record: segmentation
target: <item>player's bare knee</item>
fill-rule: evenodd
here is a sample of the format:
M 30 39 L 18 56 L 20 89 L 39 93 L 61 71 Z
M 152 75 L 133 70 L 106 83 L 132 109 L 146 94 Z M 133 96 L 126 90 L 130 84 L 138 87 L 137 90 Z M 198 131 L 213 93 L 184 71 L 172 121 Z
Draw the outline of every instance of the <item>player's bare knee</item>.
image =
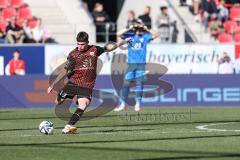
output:
M 85 110 L 89 104 L 90 103 L 89 99 L 85 98 L 79 98 L 78 101 L 78 108 L 83 109 L 81 110 Z

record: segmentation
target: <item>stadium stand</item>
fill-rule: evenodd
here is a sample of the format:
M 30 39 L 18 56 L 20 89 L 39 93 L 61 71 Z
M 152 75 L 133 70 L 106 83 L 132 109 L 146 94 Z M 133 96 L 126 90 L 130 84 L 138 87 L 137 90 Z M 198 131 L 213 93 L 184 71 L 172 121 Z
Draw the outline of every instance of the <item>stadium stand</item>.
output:
M 240 45 L 240 34 L 238 33 L 239 34 L 235 34 L 234 39 L 235 43 L 238 45 Z
M 150 1 L 140 0 L 138 1 L 138 5 L 134 4 L 137 2 L 133 0 L 125 0 L 125 2 L 118 17 L 117 23 L 118 29 L 118 30 L 123 28 L 126 27 L 127 23 L 127 18 L 126 18 L 128 11 L 133 10 L 135 11 L 136 17 L 143 14 L 143 11 L 146 6 L 148 6 L 152 9 L 151 10 L 150 16 L 152 20 L 152 29 L 158 31 L 158 28 L 156 24 L 157 18 L 160 13 L 160 8 L 164 6 L 167 6 L 169 15 L 171 18 L 171 22 L 177 21 L 176 22 L 176 23 L 178 31 L 178 36 L 177 41 L 178 43 L 182 43 L 185 42 L 184 31 L 186 26 L 182 20 L 181 17 L 178 16 L 173 8 L 171 8 L 169 1 L 165 0 L 160 0 L 162 1 L 156 0 L 151 0 L 151 3 L 148 2 Z M 153 41 L 156 43 L 160 41 L 158 40 Z M 173 33 L 173 29 L 171 29 L 171 33 Z M 134 6 L 134 9 L 131 7 Z
M 6 8 L 8 5 L 8 1 L 6 0 L 0 0 L 0 8 Z
M 233 42 L 233 38 L 232 38 L 231 34 L 225 33 L 221 33 L 218 37 L 218 41 L 222 43 L 229 43 Z
M 191 14 L 190 13 L 188 8 L 187 7 L 183 7 L 179 5 L 179 0 L 173 0 L 169 1 L 175 9 L 178 14 L 182 17 L 184 17 L 183 19 L 186 24 L 194 35 L 195 39 L 195 42 L 212 43 L 216 42 L 215 41 L 210 35 L 209 33 L 205 33 L 204 30 L 203 26 L 199 24 L 199 23 L 195 21 L 195 16 Z
M 10 7 L 14 8 L 18 8 L 24 5 L 25 4 L 23 0 L 10 0 L 10 5 L 9 3 Z
M 234 20 L 238 21 L 240 18 L 240 7 L 231 7 L 230 12 L 230 17 L 233 21 Z
M 8 24 L 13 18 L 17 26 L 22 27 L 23 27 L 23 24 L 25 21 L 30 25 L 24 26 L 27 27 L 30 29 L 34 29 L 36 26 L 37 25 L 33 25 L 34 19 L 36 19 L 36 17 L 33 18 L 33 16 L 31 10 L 31 9 L 28 4 L 27 4 L 22 0 L 1 0 L 0 3 L 1 9 L 0 20 L 1 40 L 0 42 L 2 43 L 9 42 L 9 39 L 5 40 L 5 36 L 7 35 L 8 30 L 7 28 Z M 30 23 L 27 22 L 29 21 Z M 24 29 L 25 31 L 25 28 Z M 22 41 L 21 42 L 22 44 Z M 33 41 L 32 42 L 33 44 Z
M 31 8 L 25 7 L 24 8 L 20 8 L 18 11 L 18 18 L 21 19 L 28 19 L 28 20 L 32 18 L 33 16 L 32 17 L 32 13 L 30 9 Z
M 5 31 L 4 26 L 6 26 L 6 22 L 12 18 L 16 18 L 16 25 L 22 26 L 23 21 L 28 19 L 28 28 L 33 29 L 36 25 L 36 21 L 34 16 L 40 17 L 43 21 L 44 24 L 48 29 L 54 39 L 58 42 L 68 44 L 73 42 L 77 32 L 81 30 L 86 30 L 91 34 L 95 34 L 95 27 L 93 24 L 92 19 L 89 15 L 87 11 L 83 8 L 82 1 L 74 0 L 69 3 L 66 1 L 60 0 L 54 1 L 56 0 L 37 1 L 33 0 L 0 0 L 1 17 L 0 20 L 1 27 L 1 31 Z M 95 42 L 95 37 L 92 35 L 90 41 Z
M 83 4 L 78 0 L 71 0 L 71 4 L 67 1 L 63 0 L 46 0 L 42 1 L 30 0 L 25 0 L 31 7 L 31 8 L 33 15 L 37 15 L 42 18 L 43 22 L 47 27 L 53 38 L 54 37 L 59 43 L 66 44 L 72 44 L 75 39 L 75 37 L 78 32 L 78 31 L 83 30 L 87 31 L 90 35 L 95 35 L 95 27 L 93 24 L 92 18 L 89 14 L 84 8 Z M 95 36 L 90 36 L 90 42 L 95 42 Z
M 238 26 L 237 22 L 229 20 L 230 21 L 226 21 L 224 24 L 224 28 L 227 33 L 229 33 L 233 34 L 235 31 L 235 30 Z
M 17 13 L 15 9 L 13 8 L 4 8 L 2 11 L 2 15 L 4 20 L 7 21 L 14 17 L 16 17 Z
M 240 29 L 239 23 L 240 19 L 240 8 L 238 3 L 231 3 L 227 1 L 212 0 L 208 1 L 198 1 L 198 8 L 197 13 L 195 13 L 191 10 L 194 10 L 195 1 L 193 1 L 189 4 L 185 4 L 185 7 L 181 6 L 178 5 L 180 1 L 176 0 L 171 1 L 177 9 L 179 13 L 183 17 L 187 17 L 187 13 L 189 16 L 189 18 L 185 18 L 186 23 L 188 24 L 191 29 L 198 39 L 199 42 L 204 42 L 208 43 L 210 42 L 214 43 L 215 42 L 225 43 L 234 42 L 235 38 L 235 34 L 239 33 Z M 205 16 L 208 16 L 208 30 L 204 31 L 203 21 Z M 212 21 L 215 21 L 213 20 L 217 20 L 221 23 L 218 25 L 214 24 L 214 26 L 211 25 Z M 212 26 L 216 32 L 217 29 L 217 36 L 214 35 L 212 31 Z M 189 10 L 193 12 L 193 14 L 189 14 Z M 214 38 L 205 38 L 208 37 L 217 37 L 216 39 Z M 208 6 L 207 7 L 209 8 L 202 8 L 204 7 Z M 216 18 L 212 18 L 213 15 Z

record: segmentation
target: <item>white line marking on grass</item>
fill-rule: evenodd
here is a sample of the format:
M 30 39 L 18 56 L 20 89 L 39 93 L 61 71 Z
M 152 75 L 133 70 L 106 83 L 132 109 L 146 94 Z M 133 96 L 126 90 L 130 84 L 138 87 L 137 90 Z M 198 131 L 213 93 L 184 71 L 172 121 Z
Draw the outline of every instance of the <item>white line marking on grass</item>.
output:
M 33 137 L 38 136 L 45 136 L 43 134 L 41 135 L 22 135 L 22 137 L 30 137 L 35 136 Z
M 208 131 L 211 132 L 215 131 L 218 132 L 240 132 L 240 130 L 235 130 L 221 129 L 207 128 L 211 126 L 215 126 L 219 125 L 217 126 L 221 125 L 232 124 L 234 123 L 218 123 L 216 124 L 212 124 L 204 125 L 196 126 L 197 129 L 202 130 Z

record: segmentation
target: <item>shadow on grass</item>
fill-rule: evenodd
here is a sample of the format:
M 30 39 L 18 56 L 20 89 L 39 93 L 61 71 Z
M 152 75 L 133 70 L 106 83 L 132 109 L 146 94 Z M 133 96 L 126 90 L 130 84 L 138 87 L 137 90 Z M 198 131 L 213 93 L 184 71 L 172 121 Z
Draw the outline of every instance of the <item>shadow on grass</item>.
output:
M 175 125 L 180 124 L 178 125 L 184 124 L 182 125 L 189 124 L 194 124 L 215 123 L 225 123 L 236 122 L 240 122 L 240 120 L 222 120 L 218 121 L 205 121 L 187 122 L 163 122 L 147 123 L 149 122 L 143 123 L 137 122 L 133 123 L 129 122 L 127 122 L 131 124 L 121 124 L 105 125 L 86 125 L 76 126 L 81 129 L 82 128 L 102 128 L 107 127 L 111 128 L 122 127 L 130 127 L 147 126 L 155 126 L 162 125 L 160 126 L 167 125 Z M 36 128 L 12 128 L 10 129 L 0 129 L 0 132 L 17 131 L 29 131 L 38 129 Z M 51 117 L 45 117 L 40 119 L 43 119 L 41 120 L 47 119 L 51 119 Z M 56 129 L 61 129 L 64 127 L 53 127 Z
M 218 138 L 219 138 L 240 137 L 240 134 L 234 134 L 232 135 L 220 135 L 202 136 L 193 136 L 179 137 L 161 138 L 151 138 L 137 139 L 133 139 L 115 140 L 108 140 L 90 141 L 72 142 L 62 142 L 44 143 L 35 143 L 17 144 L 10 144 L 0 143 L 0 147 L 3 146 L 42 146 L 40 147 L 55 145 L 61 145 L 78 144 L 98 144 L 105 143 L 128 142 L 139 142 L 156 141 L 174 140 L 183 140 L 200 139 Z M 132 131 L 134 130 L 130 130 L 128 131 Z M 109 130 L 108 132 L 110 132 Z
M 224 154 L 219 153 L 221 154 L 212 155 L 208 155 L 192 156 L 183 156 L 167 157 L 152 158 L 140 159 L 133 159 L 136 160 L 181 160 L 196 159 L 204 159 L 208 158 L 206 159 L 217 158 L 233 158 L 240 157 L 240 154 L 236 154 L 232 153 L 234 154 L 228 153 L 230 154 L 224 153 L 226 154 L 222 153 Z
M 128 142 L 135 141 L 135 142 L 139 141 L 160 140 L 167 140 L 172 139 L 170 140 L 178 139 L 182 139 L 203 138 L 223 137 L 227 137 L 240 136 L 240 135 L 230 135 L 228 136 L 217 136 L 195 137 L 182 137 L 177 138 L 145 139 L 134 140 L 112 141 L 103 141 L 81 142 L 71 142 L 53 143 L 49 143 L 39 144 L 35 143 L 29 144 L 1 144 L 0 147 L 38 147 L 37 150 L 40 147 L 46 148 L 67 149 L 76 150 L 78 151 L 82 149 L 82 150 L 86 150 L 90 151 L 93 150 L 105 152 L 122 152 L 126 153 L 127 152 L 141 153 L 148 152 L 146 153 L 171 154 L 181 154 L 181 155 L 173 157 L 166 157 L 152 158 L 152 160 L 166 160 L 191 159 L 212 158 L 219 158 L 236 157 L 240 157 L 240 153 L 214 152 L 190 150 L 177 150 L 151 149 L 133 148 L 109 147 L 87 146 L 78 146 L 73 144 L 80 144 L 99 143 L 124 142 Z M 148 159 L 138 159 L 141 160 L 151 160 L 151 158 L 146 158 Z M 188 156 L 187 155 L 187 154 L 192 154 Z

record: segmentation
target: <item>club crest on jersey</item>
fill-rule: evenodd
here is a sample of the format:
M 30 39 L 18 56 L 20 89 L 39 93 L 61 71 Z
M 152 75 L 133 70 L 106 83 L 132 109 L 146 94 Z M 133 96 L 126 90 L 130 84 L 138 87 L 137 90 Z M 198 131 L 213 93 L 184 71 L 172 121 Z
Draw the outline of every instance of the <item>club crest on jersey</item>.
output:
M 140 40 L 139 38 L 140 42 L 144 42 L 144 38 L 140 38 Z
M 94 56 L 94 52 L 90 52 L 90 56 Z

